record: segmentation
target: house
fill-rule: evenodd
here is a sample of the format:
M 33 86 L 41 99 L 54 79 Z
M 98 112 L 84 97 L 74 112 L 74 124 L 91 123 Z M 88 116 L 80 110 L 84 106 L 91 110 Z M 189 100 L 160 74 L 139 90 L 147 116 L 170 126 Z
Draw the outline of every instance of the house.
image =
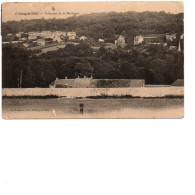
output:
M 23 43 L 24 48 L 25 47 L 29 47 L 29 44 L 27 43 Z
M 60 39 L 64 39 L 67 35 L 68 34 L 64 31 L 56 31 L 53 33 L 52 34 L 51 38 L 56 37 L 60 37 Z
M 175 40 L 176 38 L 176 34 L 166 34 L 166 41 L 169 42 L 170 41 L 171 42 Z
M 19 40 L 24 41 L 26 41 L 28 39 L 25 37 L 21 38 L 19 38 Z
M 122 48 L 126 46 L 125 39 L 126 38 L 122 35 L 120 35 L 116 41 L 115 39 L 115 45 L 119 46 L 123 47 Z
M 166 47 L 167 47 L 167 43 L 163 43 L 163 46 Z
M 43 39 L 38 39 L 37 41 L 37 45 L 40 46 L 45 46 L 45 40 Z
M 54 34 L 52 38 L 54 42 L 58 42 L 58 43 L 62 42 L 61 36 L 58 34 Z
M 29 34 L 28 39 L 29 40 L 33 40 L 37 39 L 38 33 L 36 32 L 28 32 L 28 36 Z
M 56 31 L 55 33 L 61 36 L 62 35 L 63 36 L 67 36 L 67 33 L 64 31 Z
M 134 36 L 134 45 L 138 45 L 142 43 L 151 44 L 158 45 L 156 44 L 161 44 L 163 43 L 165 39 L 165 35 L 163 34 L 147 34 L 149 35 L 144 35 Z
M 74 83 L 75 79 L 67 79 L 67 77 L 64 78 L 66 79 L 60 79 L 56 78 L 56 80 L 52 82 L 49 86 L 49 88 L 72 88 L 72 87 Z
M 101 48 L 97 46 L 93 46 L 91 47 L 94 53 L 95 53 Z
M 103 43 L 104 41 L 104 39 L 99 38 L 98 41 L 99 43 Z
M 155 44 L 160 43 L 160 44 L 164 42 L 165 36 L 164 34 L 151 34 L 147 35 L 144 35 L 144 42 L 147 44 Z
M 69 38 L 69 40 L 74 40 L 76 37 L 76 32 L 68 32 L 67 35 Z
M 87 37 L 86 36 L 82 36 L 78 39 L 80 40 L 84 40 L 83 41 L 87 39 Z
M 170 46 L 169 49 L 172 50 L 177 49 L 177 47 L 175 46 Z
M 12 33 L 8 33 L 7 36 L 9 37 L 14 35 Z
M 50 31 L 42 31 L 37 35 L 40 36 L 44 38 L 51 38 L 52 34 L 52 32 Z
M 60 79 L 56 78 L 56 80 L 52 82 L 49 86 L 51 88 L 127 88 L 125 87 L 130 88 L 130 87 L 137 88 L 145 87 L 145 80 L 141 79 L 93 79 L 92 77 L 88 78 L 85 77 L 83 78 L 69 79 L 68 80 L 66 76 L 65 79 Z
M 11 41 L 12 44 L 15 44 L 22 43 L 22 41 Z
M 23 32 L 19 32 L 16 34 L 16 38 L 17 36 L 18 38 L 21 37 L 22 33 L 23 35 Z
M 144 37 L 141 35 L 137 36 L 134 36 L 134 45 L 136 45 L 140 44 L 144 42 Z

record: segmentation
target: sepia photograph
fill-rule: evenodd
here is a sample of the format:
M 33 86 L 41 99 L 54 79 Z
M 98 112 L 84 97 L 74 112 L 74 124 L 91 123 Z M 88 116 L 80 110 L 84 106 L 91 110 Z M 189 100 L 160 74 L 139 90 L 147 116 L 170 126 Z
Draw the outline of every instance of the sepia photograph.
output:
M 2 115 L 4 119 L 88 119 L 106 119 L 111 118 L 115 119 L 148 118 L 154 119 L 159 118 L 184 118 L 184 6 L 182 1 L 119 1 L 117 2 L 34 2 L 2 3 L 2 20 L 1 24 L 2 30 Z
M 1 19 L 1 79 L 0 102 L 1 106 L 0 129 L 0 195 L 195 195 L 194 183 L 195 179 L 195 124 L 194 120 L 195 96 L 194 88 L 195 84 L 195 63 L 194 52 L 195 38 L 194 12 L 195 1 L 188 0 L 178 1 L 166 0 L 162 1 L 118 0 L 75 0 L 63 1 L 43 0 L 15 2 L 5 0 L 1 5 L 0 13 Z

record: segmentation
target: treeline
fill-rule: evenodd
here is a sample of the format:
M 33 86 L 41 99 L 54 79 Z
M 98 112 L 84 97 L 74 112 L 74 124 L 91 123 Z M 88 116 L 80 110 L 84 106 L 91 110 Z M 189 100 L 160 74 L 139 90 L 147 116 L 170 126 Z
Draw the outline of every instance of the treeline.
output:
M 136 47 L 126 50 L 119 48 L 116 50 L 107 50 L 102 47 L 99 49 L 97 53 L 93 53 L 91 47 L 84 43 L 77 45 L 68 45 L 64 48 L 57 51 L 45 53 L 39 56 L 33 54 L 29 51 L 17 47 L 9 46 L 3 46 L 2 51 L 2 82 L 3 88 L 17 88 L 22 78 L 21 87 L 27 88 L 32 87 L 48 87 L 51 82 L 57 77 L 62 79 L 66 77 L 71 78 L 81 77 L 93 75 L 94 78 L 105 79 L 145 79 L 146 84 L 170 84 L 179 79 L 183 79 L 184 75 L 184 57 L 183 52 L 179 52 L 176 50 L 170 50 L 167 48 L 160 45 L 142 46 Z
M 64 19 L 40 19 L 28 20 L 3 22 L 2 25 L 2 31 L 3 37 L 9 33 L 26 32 L 35 31 L 52 30 L 71 31 L 75 31 L 79 36 L 84 35 L 95 39 L 102 38 L 113 38 L 117 34 L 122 34 L 126 35 L 127 39 L 131 39 L 135 35 L 141 34 L 160 33 L 183 33 L 183 13 L 179 14 L 173 14 L 162 12 L 127 12 L 123 13 L 109 12 L 111 13 L 106 13 L 88 14 L 79 16 L 75 16 Z

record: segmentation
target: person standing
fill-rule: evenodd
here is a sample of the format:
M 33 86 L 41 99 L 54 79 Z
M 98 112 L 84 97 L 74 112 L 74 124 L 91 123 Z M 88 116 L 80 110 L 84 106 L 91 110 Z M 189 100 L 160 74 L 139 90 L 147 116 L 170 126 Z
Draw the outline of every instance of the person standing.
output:
M 82 103 L 80 103 L 80 114 L 83 114 L 84 106 L 84 104 Z

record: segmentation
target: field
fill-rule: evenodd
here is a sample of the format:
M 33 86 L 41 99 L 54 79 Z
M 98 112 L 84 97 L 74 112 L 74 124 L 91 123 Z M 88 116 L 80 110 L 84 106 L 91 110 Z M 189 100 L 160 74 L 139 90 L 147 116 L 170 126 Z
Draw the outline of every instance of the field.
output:
M 112 99 L 79 99 L 57 98 L 42 99 L 30 98 L 3 98 L 2 103 L 2 110 L 3 118 L 9 119 L 12 118 L 76 118 L 182 118 L 184 115 L 184 98 L 165 99 L 167 98 L 158 98 L 154 99 L 150 98 L 146 99 L 140 98 Z M 84 104 L 84 113 L 80 115 L 80 110 L 79 106 L 80 102 Z

